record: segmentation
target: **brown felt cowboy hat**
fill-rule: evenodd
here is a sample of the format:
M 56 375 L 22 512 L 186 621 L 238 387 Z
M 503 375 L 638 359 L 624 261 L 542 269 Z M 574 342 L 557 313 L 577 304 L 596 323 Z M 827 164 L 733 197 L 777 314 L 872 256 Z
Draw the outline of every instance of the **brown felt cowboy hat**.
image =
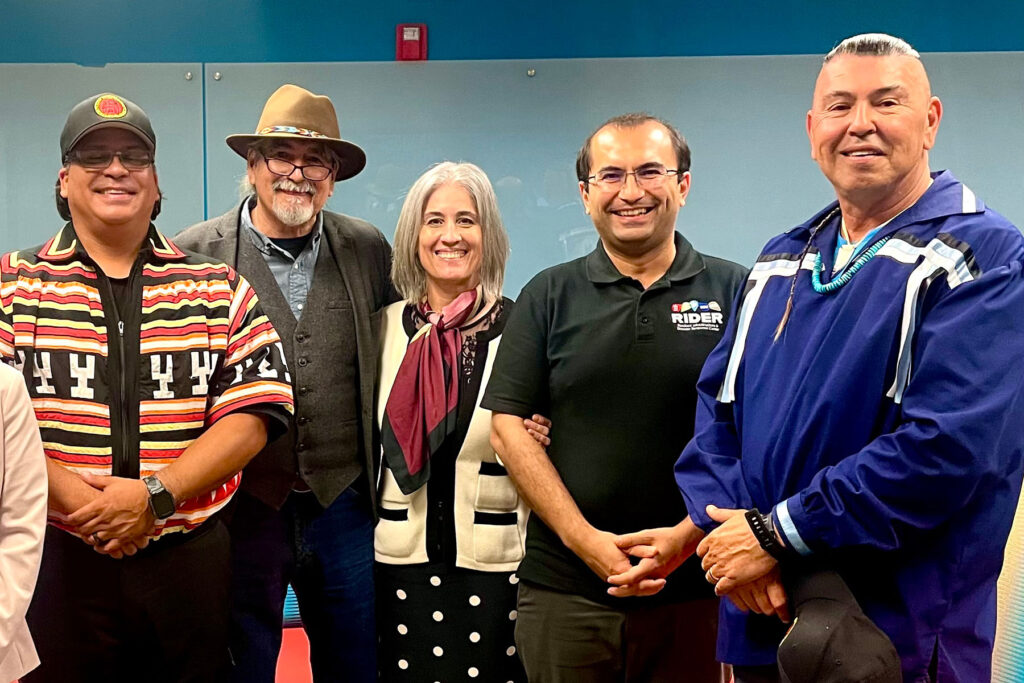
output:
M 353 177 L 364 168 L 366 160 L 364 151 L 358 146 L 340 138 L 338 120 L 333 104 L 327 96 L 314 94 L 298 86 L 285 84 L 272 94 L 266 103 L 254 133 L 229 135 L 226 139 L 228 146 L 242 157 L 246 157 L 250 145 L 258 140 L 280 138 L 317 141 L 326 145 L 338 155 L 340 164 L 335 176 L 336 182 Z

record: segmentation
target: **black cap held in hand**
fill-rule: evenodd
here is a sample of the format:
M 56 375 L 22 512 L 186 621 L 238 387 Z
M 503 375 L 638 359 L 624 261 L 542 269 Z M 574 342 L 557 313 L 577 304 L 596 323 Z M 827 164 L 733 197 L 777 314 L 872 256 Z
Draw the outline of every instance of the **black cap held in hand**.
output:
M 902 683 L 900 659 L 890 639 L 865 615 L 843 579 L 835 571 L 819 570 L 791 577 L 787 584 L 791 604 L 794 609 L 794 623 L 778 648 L 778 666 L 782 683 Z
M 122 128 L 137 135 L 149 150 L 155 151 L 156 141 L 152 126 L 148 117 L 144 111 L 130 100 L 111 93 L 105 93 L 90 97 L 76 105 L 69 113 L 60 138 L 61 162 L 65 161 L 68 154 L 85 135 L 99 129 L 111 127 Z

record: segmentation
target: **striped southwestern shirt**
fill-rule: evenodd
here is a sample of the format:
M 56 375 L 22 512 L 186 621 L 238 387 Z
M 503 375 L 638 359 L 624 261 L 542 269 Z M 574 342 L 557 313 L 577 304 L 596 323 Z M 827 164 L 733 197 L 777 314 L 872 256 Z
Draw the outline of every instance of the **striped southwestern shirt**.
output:
M 235 411 L 256 412 L 271 417 L 271 434 L 287 423 L 293 409 L 291 387 L 279 337 L 259 305 L 255 290 L 231 267 L 179 249 L 151 225 L 133 273 L 132 300 L 121 302 L 124 319 L 119 319 L 108 280 L 80 245 L 71 222 L 39 249 L 9 253 L 0 258 L 0 358 L 23 372 L 40 428 L 46 456 L 77 474 L 144 476 L 156 473 L 175 459 L 214 422 Z M 239 486 L 241 472 L 203 496 L 179 502 L 174 516 L 158 522 L 153 537 L 196 528 L 225 506 Z M 62 514 L 51 510 L 50 523 L 73 533 Z M 136 369 L 128 378 L 124 368 Z

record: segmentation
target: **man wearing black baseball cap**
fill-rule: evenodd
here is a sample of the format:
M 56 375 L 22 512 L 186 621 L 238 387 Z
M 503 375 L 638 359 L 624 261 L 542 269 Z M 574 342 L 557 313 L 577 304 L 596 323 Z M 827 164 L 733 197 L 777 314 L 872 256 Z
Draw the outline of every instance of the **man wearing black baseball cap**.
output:
M 42 664 L 23 681 L 223 681 L 230 663 L 227 640 L 228 546 L 226 531 L 216 516 L 237 490 L 241 468 L 290 418 L 292 399 L 279 340 L 247 282 L 227 266 L 179 249 L 150 222 L 159 213 L 160 192 L 154 162 L 156 138 L 146 112 L 127 99 L 108 92 L 85 99 L 71 110 L 60 139 L 61 160 L 56 189 L 57 210 L 68 222 L 44 246 L 5 255 L 0 260 L 0 357 L 23 373 L 40 427 L 49 478 L 49 522 L 38 586 L 27 616 Z
M 105 141 L 110 139 L 125 140 L 129 142 L 128 151 L 133 152 L 127 162 L 132 170 L 139 171 L 153 167 L 153 180 L 156 185 L 156 175 L 154 166 L 156 138 L 148 117 L 142 109 L 125 99 L 113 94 L 105 94 L 84 100 L 74 107 L 69 114 L 60 138 L 61 163 L 67 170 L 69 161 L 80 159 L 82 154 L 86 154 L 86 168 L 94 168 L 102 160 L 102 156 L 90 157 L 89 151 L 103 147 Z M 65 175 L 60 175 L 56 189 L 58 213 L 66 220 L 72 220 L 65 189 L 61 190 Z M 157 197 L 149 219 L 155 219 L 160 210 L 161 194 L 156 186 Z M 105 130 L 112 132 L 91 137 L 88 144 L 76 149 L 80 142 L 92 133 L 99 133 Z M 122 166 L 125 162 L 124 157 L 120 157 Z M 124 131 L 119 134 L 112 131 Z

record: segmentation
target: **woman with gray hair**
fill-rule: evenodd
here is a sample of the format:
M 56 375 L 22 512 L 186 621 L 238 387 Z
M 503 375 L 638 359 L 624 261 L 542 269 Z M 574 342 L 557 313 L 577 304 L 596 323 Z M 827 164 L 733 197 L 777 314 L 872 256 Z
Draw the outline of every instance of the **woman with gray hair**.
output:
M 478 406 L 512 302 L 500 294 L 509 246 L 491 183 L 481 169 L 472 164 L 444 162 L 431 168 L 414 183 L 402 207 L 394 239 L 393 281 L 406 300 L 387 307 L 383 314 L 380 397 L 377 410 L 384 448 L 379 486 L 380 518 L 375 535 L 380 675 L 384 681 L 442 681 L 476 678 L 483 681 L 526 681 L 513 641 L 517 585 L 515 571 L 523 554 L 528 511 L 490 445 L 490 412 Z M 539 442 L 546 443 L 547 425 L 527 421 Z

